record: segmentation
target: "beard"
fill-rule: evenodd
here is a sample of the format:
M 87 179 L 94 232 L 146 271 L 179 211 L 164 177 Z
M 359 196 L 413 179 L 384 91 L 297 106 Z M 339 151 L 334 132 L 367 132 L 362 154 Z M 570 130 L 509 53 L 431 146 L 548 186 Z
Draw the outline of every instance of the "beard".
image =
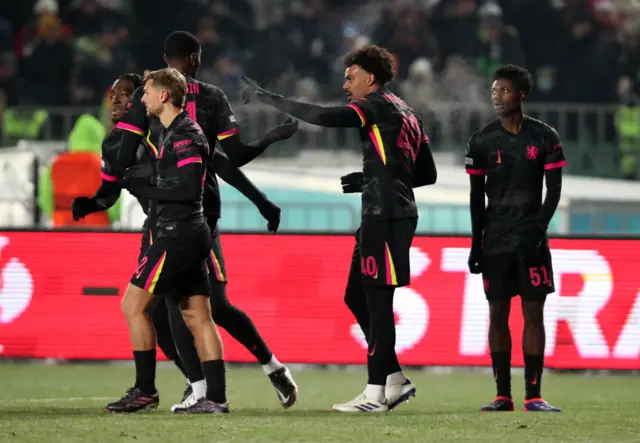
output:
M 154 109 L 154 108 L 147 106 L 146 108 L 146 112 L 148 116 L 153 117 L 158 117 L 162 111 L 162 107 L 160 106 Z

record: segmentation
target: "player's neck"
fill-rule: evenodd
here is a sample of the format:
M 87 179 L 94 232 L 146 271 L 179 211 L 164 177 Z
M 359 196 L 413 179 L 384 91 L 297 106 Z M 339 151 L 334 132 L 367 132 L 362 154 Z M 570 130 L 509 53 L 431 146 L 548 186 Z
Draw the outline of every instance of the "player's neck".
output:
M 515 112 L 508 115 L 504 115 L 499 117 L 501 124 L 504 128 L 506 130 L 514 135 L 518 133 L 522 127 L 524 120 L 524 114 L 521 109 Z
M 171 105 L 163 107 L 165 108 L 159 116 L 160 121 L 164 128 L 168 128 L 174 120 L 182 111 L 182 110 Z
M 183 66 L 167 64 L 169 68 L 173 68 L 177 70 L 186 77 L 193 77 L 187 68 Z

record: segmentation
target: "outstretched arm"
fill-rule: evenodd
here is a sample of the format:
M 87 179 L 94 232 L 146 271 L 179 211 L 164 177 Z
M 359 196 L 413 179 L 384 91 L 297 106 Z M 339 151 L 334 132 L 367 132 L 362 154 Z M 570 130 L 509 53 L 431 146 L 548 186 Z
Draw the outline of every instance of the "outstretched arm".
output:
M 273 143 L 290 138 L 298 130 L 298 122 L 292 119 L 288 119 L 280 125 L 273 128 L 262 138 L 251 143 L 245 144 L 242 140 L 240 134 L 240 130 L 235 116 L 228 100 L 223 91 L 219 89 L 218 96 L 218 105 L 215 126 L 218 130 L 217 138 L 222 148 L 232 163 L 240 167 L 250 162 L 259 156 Z M 212 148 L 216 144 L 211 141 Z
M 308 123 L 326 127 L 351 127 L 358 128 L 364 126 L 366 119 L 361 109 L 356 105 L 352 104 L 340 106 L 334 106 L 326 107 L 295 101 L 269 91 L 260 87 L 250 79 L 243 77 L 248 86 L 247 91 L 243 94 L 247 101 L 249 95 L 254 94 L 262 102 Z

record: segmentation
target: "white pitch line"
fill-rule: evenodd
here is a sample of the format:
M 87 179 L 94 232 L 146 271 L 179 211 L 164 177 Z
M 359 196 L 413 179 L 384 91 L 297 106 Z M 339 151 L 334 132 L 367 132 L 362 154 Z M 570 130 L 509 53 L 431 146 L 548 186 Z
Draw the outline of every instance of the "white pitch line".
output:
M 44 403 L 67 402 L 94 401 L 102 401 L 112 399 L 112 397 L 65 397 L 61 398 L 48 398 L 14 399 L 4 399 L 4 401 L 11 403 Z

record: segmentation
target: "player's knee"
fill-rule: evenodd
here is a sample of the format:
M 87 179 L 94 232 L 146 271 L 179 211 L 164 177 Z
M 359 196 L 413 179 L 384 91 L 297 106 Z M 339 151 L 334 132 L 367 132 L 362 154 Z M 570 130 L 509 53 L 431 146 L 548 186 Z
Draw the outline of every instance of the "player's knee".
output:
M 145 312 L 145 307 L 141 306 L 137 301 L 135 297 L 135 294 L 128 290 L 123 297 L 121 301 L 121 309 L 125 317 L 128 318 Z
M 539 302 L 523 301 L 522 305 L 522 309 L 525 327 L 544 327 L 544 303 Z
M 490 322 L 492 326 L 497 327 L 508 327 L 509 322 L 510 306 L 510 300 L 506 301 L 502 301 L 490 302 Z
M 182 306 L 182 315 L 185 323 L 191 332 L 201 330 L 209 326 L 213 323 L 211 312 L 208 303 L 202 306 Z

